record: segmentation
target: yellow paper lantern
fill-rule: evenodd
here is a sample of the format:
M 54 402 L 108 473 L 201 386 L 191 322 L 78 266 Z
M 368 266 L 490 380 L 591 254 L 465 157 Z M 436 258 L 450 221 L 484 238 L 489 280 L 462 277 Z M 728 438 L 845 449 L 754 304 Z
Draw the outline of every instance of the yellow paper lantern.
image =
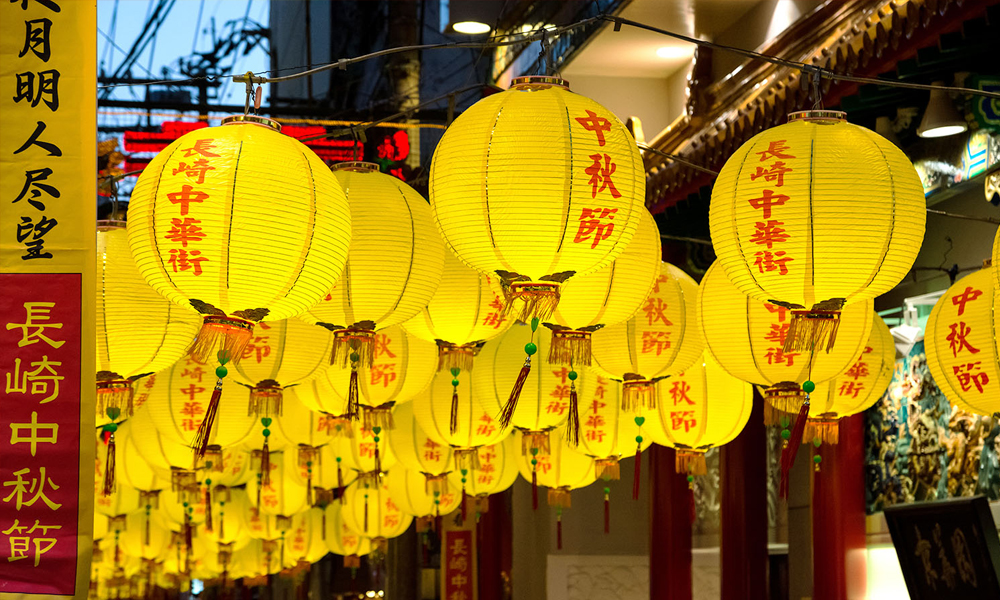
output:
M 952 285 L 936 303 L 927 322 L 924 339 L 928 366 L 935 381 L 949 400 L 963 410 L 985 416 L 1000 410 L 1000 372 L 996 342 L 995 315 L 1000 297 L 992 283 L 990 269 L 985 269 L 967 275 Z
M 157 522 L 149 520 L 140 511 L 128 515 L 126 519 L 126 527 L 120 538 L 122 551 L 127 555 L 138 558 L 151 559 L 160 558 L 165 552 L 170 539 L 170 532 Z
M 419 518 L 436 517 L 449 514 L 461 505 L 462 498 L 461 488 L 456 488 L 445 480 L 441 490 L 432 490 L 422 473 L 416 472 L 402 468 L 396 468 L 389 472 L 384 479 L 390 495 L 404 513 Z
M 555 430 L 551 435 L 550 453 L 515 457 L 521 477 L 532 483 L 533 491 L 533 504 L 537 507 L 536 487 L 541 486 L 549 488 L 548 495 L 549 505 L 561 508 L 570 508 L 570 491 L 593 483 L 596 479 L 594 460 L 585 454 L 568 446 L 561 430 Z M 515 443 L 523 443 L 521 432 L 515 432 Z M 530 464 L 532 459 L 538 460 L 535 465 Z
M 281 544 L 279 539 L 266 540 L 262 539 L 253 539 L 249 544 L 238 550 L 234 550 L 232 557 L 233 566 L 230 573 L 231 577 L 249 578 L 278 573 L 282 569 L 280 553 Z
M 573 277 L 562 285 L 560 303 L 546 326 L 553 330 L 552 343 L 549 350 L 549 361 L 553 363 L 579 366 L 591 364 L 591 333 L 605 326 L 617 324 L 630 318 L 642 307 L 660 275 L 661 265 L 661 251 L 659 231 L 653 216 L 643 208 L 636 233 L 621 255 L 609 265 L 592 274 Z
M 909 272 L 923 241 L 927 209 L 921 182 L 909 159 L 895 145 L 870 130 L 848 123 L 843 112 L 815 110 L 793 113 L 786 124 L 759 133 L 733 153 L 720 172 L 713 189 L 709 219 L 713 245 L 726 275 L 741 292 L 755 299 L 796 309 L 784 352 L 802 351 L 835 339 L 840 308 L 859 301 L 870 300 L 894 287 Z
M 295 453 L 277 452 L 271 454 L 269 460 L 270 474 L 266 480 L 260 479 L 255 483 L 248 484 L 248 496 L 251 506 L 263 514 L 289 516 L 299 513 L 309 508 L 307 487 L 299 483 L 294 476 L 297 458 Z
M 415 471 L 424 475 L 431 489 L 444 494 L 447 488 L 446 474 L 452 467 L 453 452 L 449 446 L 434 441 L 415 419 L 413 403 L 398 405 L 393 411 L 393 418 L 397 426 L 389 432 L 388 439 L 399 465 L 404 469 Z
M 212 496 L 213 506 L 213 525 L 210 530 L 203 524 L 199 529 L 199 535 L 203 535 L 206 539 L 217 544 L 232 544 L 233 549 L 240 548 L 248 543 L 250 536 L 245 525 L 245 517 L 250 508 L 249 500 L 246 492 L 243 488 L 232 488 L 224 486 L 215 486 Z
M 417 314 L 431 299 L 442 276 L 445 244 L 434 226 L 429 205 L 415 190 L 397 178 L 380 172 L 377 163 L 347 162 L 333 166 L 333 174 L 346 192 L 352 215 L 352 239 L 346 268 L 343 276 L 321 302 L 311 308 L 302 317 L 312 323 L 322 323 L 334 331 L 335 341 L 333 361 L 352 372 L 345 380 L 352 383 L 353 397 L 357 399 L 359 371 L 374 367 L 376 346 L 375 331 L 404 322 Z M 355 410 L 349 404 L 348 413 Z
M 809 395 L 810 401 L 809 417 L 804 434 L 804 440 L 808 441 L 818 437 L 825 443 L 838 443 L 838 423 L 841 418 L 857 414 L 867 409 L 881 399 L 892 378 L 895 366 L 895 343 L 889 328 L 878 314 L 873 312 L 871 332 L 867 344 L 846 372 L 833 379 L 817 385 L 815 390 Z
M 477 499 L 477 507 L 482 513 L 487 507 L 486 499 L 488 495 L 503 492 L 513 484 L 518 474 L 518 467 L 514 456 L 518 452 L 515 446 L 514 436 L 508 436 L 502 441 L 492 445 L 476 448 L 478 465 L 475 472 L 464 475 L 459 471 L 452 471 L 449 475 L 449 480 L 453 487 L 464 487 L 467 494 Z
M 212 401 L 213 389 L 211 370 L 206 364 L 200 363 L 192 356 L 187 356 L 159 374 L 155 385 L 150 391 L 144 407 L 148 412 L 157 431 L 172 440 L 191 448 L 199 441 L 199 430 L 206 416 L 213 411 Z M 256 419 L 248 414 L 244 402 L 231 397 L 217 405 L 215 420 L 217 424 L 208 439 L 211 444 L 223 447 L 234 446 L 244 442 L 253 432 Z
M 389 492 L 383 478 L 372 476 L 362 478 L 347 488 L 341 514 L 344 524 L 352 531 L 371 540 L 372 552 L 384 552 L 387 539 L 397 537 L 405 532 L 414 518 L 404 513 Z
M 292 528 L 285 534 L 285 566 L 294 566 L 301 561 L 309 563 L 319 562 L 329 551 L 323 538 L 324 534 L 323 523 L 323 511 L 318 508 L 313 508 L 292 517 Z
M 595 474 L 597 478 L 616 480 L 620 478 L 619 460 L 636 455 L 649 446 L 651 441 L 640 434 L 643 417 L 627 413 L 621 410 L 620 387 L 615 382 L 597 373 L 591 373 L 586 391 L 580 397 L 580 426 L 579 443 L 577 450 L 595 459 Z M 640 457 L 635 462 L 640 463 Z
M 592 336 L 593 369 L 611 378 L 624 381 L 623 409 L 633 413 L 641 406 L 649 408 L 654 400 L 655 379 L 681 372 L 695 362 L 704 348 L 704 341 L 697 324 L 696 302 L 698 287 L 692 278 L 670 263 L 660 263 L 660 273 L 638 312 L 627 321 L 601 329 Z
M 755 300 L 745 295 L 730 282 L 722 268 L 715 262 L 702 279 L 697 311 L 708 351 L 720 366 L 737 379 L 768 387 L 766 393 L 765 419 L 769 423 L 776 424 L 782 413 L 797 413 L 804 396 L 800 385 L 808 380 L 818 384 L 845 372 L 867 343 L 872 321 L 872 302 L 866 301 L 847 305 L 840 316 L 838 339 L 829 353 L 818 347 L 815 351 L 785 352 L 783 346 L 789 331 L 792 318 L 790 309 Z
M 134 423 L 130 420 L 120 425 L 116 434 L 118 446 L 120 450 L 116 455 L 117 477 L 127 485 L 137 490 L 147 491 L 164 489 L 170 486 L 170 480 L 162 477 L 164 472 L 153 468 L 140 454 L 135 443 L 135 439 L 149 434 L 134 427 Z
M 344 193 L 336 178 L 313 152 L 296 139 L 281 134 L 278 123 L 254 115 L 224 118 L 222 126 L 195 130 L 177 139 L 154 158 L 137 181 L 130 200 L 128 241 L 140 273 L 155 290 L 179 305 L 192 307 L 204 316 L 204 325 L 190 351 L 196 362 L 218 364 L 214 393 L 195 446 L 200 456 L 209 444 L 228 362 L 237 364 L 254 336 L 254 322 L 280 320 L 297 316 L 322 299 L 343 272 L 351 237 L 351 213 Z
M 676 450 L 676 472 L 697 475 L 706 474 L 705 451 L 729 443 L 742 431 L 749 419 L 753 405 L 753 390 L 751 385 L 730 375 L 706 351 L 694 365 L 662 382 L 658 389 L 658 400 L 656 409 L 646 412 L 648 433 L 653 442 Z
M 155 373 L 170 366 L 185 354 L 197 334 L 202 321 L 194 310 L 178 306 L 152 289 L 142 277 L 131 255 L 123 222 L 103 220 L 97 229 L 97 302 L 96 306 L 97 348 L 97 412 L 99 420 L 103 420 L 109 408 L 122 415 L 131 416 L 135 405 L 133 382 L 137 378 Z
M 433 156 L 429 189 L 434 216 L 449 247 L 465 262 L 477 270 L 503 276 L 509 289 L 507 303 L 519 302 L 518 318 L 526 322 L 535 317 L 546 319 L 558 302 L 560 283 L 570 277 L 588 274 L 605 266 L 620 255 L 635 233 L 644 203 L 645 177 L 642 160 L 631 134 L 611 112 L 590 99 L 570 92 L 565 81 L 553 77 L 516 78 L 508 91 L 488 96 L 462 113 L 442 137 Z
M 502 336 L 485 344 L 478 359 L 479 367 L 473 371 L 472 383 L 474 394 L 490 414 L 499 415 L 498 419 L 504 428 L 502 411 L 508 406 L 512 390 L 520 379 L 518 371 L 523 360 L 518 354 L 519 349 L 531 344 L 538 350 L 533 358 L 535 362 L 520 388 L 519 400 L 510 417 L 509 424 L 524 432 L 524 452 L 537 447 L 542 454 L 549 452 L 548 432 L 565 423 L 573 409 L 572 396 L 581 392 L 587 384 L 587 374 L 581 371 L 577 380 L 570 379 L 571 368 L 548 363 L 548 351 L 551 335 L 545 330 L 532 332 L 530 326 L 516 323 Z
M 325 510 L 325 541 L 330 552 L 340 555 L 345 557 L 345 566 L 349 566 L 348 562 L 353 562 L 370 551 L 370 543 L 369 538 L 359 535 L 347 526 L 342 516 L 343 506 L 339 501 L 327 506 Z

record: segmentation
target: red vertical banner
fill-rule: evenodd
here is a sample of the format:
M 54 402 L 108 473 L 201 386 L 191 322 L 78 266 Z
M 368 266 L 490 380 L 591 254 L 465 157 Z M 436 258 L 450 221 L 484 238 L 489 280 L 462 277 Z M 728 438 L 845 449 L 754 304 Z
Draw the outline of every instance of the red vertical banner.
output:
M 474 519 L 467 519 L 462 528 L 450 528 L 446 524 L 442 537 L 441 552 L 442 600 L 475 600 L 478 596 L 477 573 L 477 557 L 474 530 L 470 528 L 474 523 Z
M 0 398 L 0 502 L 0 591 L 12 593 L 73 595 L 76 578 L 80 465 L 81 327 L 81 274 L 0 274 L 0 322 L 0 364 L 4 373 L 4 393 Z

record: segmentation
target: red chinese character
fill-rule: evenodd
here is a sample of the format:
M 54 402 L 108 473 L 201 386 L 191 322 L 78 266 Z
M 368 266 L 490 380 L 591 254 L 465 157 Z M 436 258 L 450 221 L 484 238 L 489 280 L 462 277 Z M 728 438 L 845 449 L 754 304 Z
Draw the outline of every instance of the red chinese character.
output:
M 763 177 L 766 182 L 775 182 L 775 186 L 779 187 L 783 186 L 783 178 L 785 173 L 793 171 L 787 167 L 783 161 L 776 161 L 768 167 L 756 166 L 756 172 L 750 175 L 751 182 Z
M 358 445 L 359 455 L 364 458 L 374 458 L 375 443 L 361 443 Z
M 682 380 L 673 382 L 669 392 L 675 406 L 682 402 L 686 403 L 693 406 L 695 404 L 688 395 L 690 388 L 690 384 Z
M 201 366 L 197 366 L 192 369 L 185 368 L 182 370 L 181 377 L 185 377 L 193 380 L 197 380 L 200 384 L 202 382 L 202 378 L 205 373 Z
M 600 208 L 593 209 L 589 208 L 583 208 L 579 220 L 579 225 L 578 230 L 574 238 L 574 243 L 579 243 L 589 239 L 593 234 L 592 248 L 595 248 L 601 240 L 607 239 L 613 231 L 614 227 L 613 223 L 602 223 L 601 220 L 607 218 L 608 221 L 612 221 L 618 209 Z
M 215 170 L 215 167 L 209 166 L 208 161 L 203 158 L 195 161 L 189 165 L 185 162 L 181 162 L 178 167 L 172 170 L 172 175 L 177 175 L 183 172 L 188 178 L 195 177 L 195 184 L 203 184 L 205 175 L 208 170 Z
M 691 428 L 696 426 L 697 422 L 694 411 L 672 411 L 670 414 L 672 430 L 677 430 L 683 427 L 686 433 L 690 431 Z
M 794 259 L 787 257 L 785 251 L 780 251 L 773 253 L 766 250 L 755 253 L 756 260 L 754 264 L 758 267 L 760 273 L 769 272 L 778 270 L 780 275 L 786 275 L 789 273 L 786 263 Z
M 491 326 L 495 329 L 499 329 L 500 325 L 507 319 L 498 312 L 489 312 L 485 317 L 482 324 L 486 326 Z
M 176 243 L 180 243 L 183 247 L 187 247 L 189 242 L 198 242 L 203 240 L 207 236 L 197 224 L 202 222 L 200 220 L 188 217 L 182 218 L 174 218 L 171 220 L 172 226 L 170 230 L 164 237 L 167 239 Z
M 565 413 L 568 407 L 568 403 L 557 401 L 559 400 L 555 400 L 548 403 L 546 407 L 546 413 L 551 414 L 555 414 L 560 416 Z
M 771 324 L 770 329 L 764 337 L 765 340 L 781 345 L 783 345 L 785 341 L 789 327 L 789 323 L 779 324 Z
M 960 316 L 964 314 L 965 305 L 969 302 L 974 301 L 984 293 L 980 290 L 975 290 L 970 286 L 963 291 L 961 295 L 955 296 L 952 297 L 952 304 L 959 307 L 957 315 Z
M 190 432 L 191 431 L 195 431 L 200 428 L 203 419 L 184 418 L 181 422 L 181 426 L 182 430 Z
M 594 111 L 586 110 L 587 117 L 576 117 L 575 120 L 579 122 L 587 131 L 592 131 L 596 133 L 599 146 L 604 146 L 606 142 L 604 136 L 604 132 L 611 132 L 611 123 L 609 119 L 603 117 L 599 117 Z
M 652 291 L 653 294 L 658 294 L 660 290 L 660 283 L 664 283 L 668 281 L 668 276 L 660 274 L 656 279 Z
M 424 459 L 428 461 L 437 462 L 441 460 L 441 452 L 437 450 L 425 450 L 424 455 Z
M 949 324 L 950 332 L 946 339 L 949 343 L 953 356 L 957 357 L 958 352 L 966 350 L 973 354 L 980 353 L 979 349 L 973 347 L 966 339 L 969 333 L 971 333 L 971 327 L 967 326 L 964 322 Z
M 953 366 L 953 372 L 957 377 L 961 387 L 962 391 L 970 391 L 974 384 L 979 394 L 983 393 L 985 385 L 989 383 L 989 379 L 987 373 L 981 371 L 981 360 L 976 362 Z M 972 371 L 979 371 L 974 373 Z
M 782 194 L 775 194 L 770 188 L 763 191 L 762 196 L 748 200 L 749 203 L 753 208 L 762 210 L 762 217 L 766 220 L 770 219 L 772 214 L 771 206 L 782 206 L 789 200 L 789 196 Z
M 773 314 L 776 313 L 778 314 L 778 322 L 784 322 L 786 318 L 788 309 L 785 307 L 768 303 L 764 305 L 767 310 Z
M 776 140 L 770 142 L 768 147 L 765 151 L 755 152 L 761 157 L 759 162 L 763 162 L 771 158 L 783 159 L 784 160 L 797 158 L 785 152 L 791 149 L 786 144 L 786 140 Z
M 195 141 L 194 147 L 182 149 L 184 153 L 184 157 L 190 157 L 196 154 L 201 156 L 210 158 L 219 157 L 220 155 L 209 151 L 214 148 L 214 139 L 200 139 Z
M 613 198 L 620 198 L 621 194 L 616 188 L 611 178 L 616 170 L 617 166 L 608 154 L 598 154 L 589 155 L 594 162 L 590 167 L 586 168 L 584 172 L 591 177 L 589 182 L 592 186 L 592 198 L 596 198 L 596 195 L 608 188 Z M 604 160 L 604 165 L 602 168 L 601 161 L 602 155 Z
M 600 399 L 604 399 L 605 397 L 606 387 L 599 385 L 594 389 L 594 397 Z
M 178 391 L 183 394 L 188 396 L 189 400 L 192 402 L 196 402 L 196 396 L 201 393 L 205 391 L 205 387 L 195 386 L 192 382 L 188 387 L 179 389 Z
M 864 384 L 853 381 L 845 381 L 838 390 L 838 394 L 842 396 L 848 396 L 853 398 L 857 398 L 859 394 L 864 388 Z
M 393 340 L 387 334 L 381 333 L 383 334 L 376 334 L 374 338 L 373 357 L 377 359 L 384 355 L 390 358 L 396 358 L 396 355 L 391 350 L 389 346 Z
M 201 252 L 197 250 L 188 251 L 184 249 L 169 249 L 170 257 L 168 261 L 174 272 L 191 270 L 193 268 L 193 275 L 198 276 L 202 274 L 202 269 L 201 262 L 206 261 L 208 258 L 200 256 Z
M 671 348 L 670 336 L 670 332 L 656 331 L 644 331 L 642 337 L 642 342 L 641 353 L 650 353 L 654 351 L 657 357 L 665 350 Z
M 859 359 L 859 360 L 846 371 L 844 374 L 856 380 L 869 375 L 869 371 L 866 363 Z
M 672 322 L 668 320 L 665 314 L 665 310 L 668 305 L 661 298 L 655 297 L 648 297 L 643 309 L 648 321 L 648 325 L 653 326 L 658 320 L 666 326 L 672 326 Z
M 601 415 L 594 414 L 596 415 L 588 415 L 584 424 L 584 428 L 598 428 L 606 426 L 606 419 Z
M 755 233 L 750 237 L 749 241 L 761 245 L 766 245 L 768 249 L 772 248 L 774 243 L 779 243 L 787 241 L 790 237 L 781 226 L 783 222 L 775 220 L 769 220 L 765 222 L 755 222 Z
M 562 384 L 566 384 L 568 380 L 568 375 L 571 370 L 565 366 L 560 369 L 552 372 L 553 375 L 560 380 Z
M 196 417 L 203 414 L 204 410 L 200 402 L 194 401 L 184 402 L 183 406 L 180 412 L 181 415 L 191 417 Z
M 181 204 L 180 215 L 185 217 L 189 211 L 189 204 L 193 202 L 196 203 L 203 203 L 204 200 L 209 198 L 208 194 L 194 189 L 191 185 L 183 185 L 180 192 L 168 193 L 167 198 L 172 204 Z
M 480 423 L 477 427 L 476 431 L 477 435 L 484 436 L 491 436 L 496 430 L 496 426 L 492 422 L 491 418 L 489 423 Z M 489 417 L 487 415 L 483 415 L 488 419 Z
M 798 353 L 784 353 L 781 347 L 774 348 L 772 347 L 767 350 L 765 357 L 768 360 L 768 364 L 787 364 L 787 366 L 793 366 L 795 357 L 798 356 Z
M 252 356 L 255 357 L 256 362 L 261 363 L 263 359 L 269 356 L 271 352 L 271 348 L 269 344 L 269 336 L 255 336 L 253 340 L 247 344 L 242 354 L 242 359 L 246 359 Z
M 602 409 L 606 407 L 606 403 L 600 402 L 598 400 L 594 400 L 591 404 L 588 412 L 592 412 L 596 414 Z
M 397 378 L 397 373 L 395 373 L 395 364 L 391 363 L 373 364 L 370 370 L 371 385 L 374 386 L 382 383 L 384 388 L 388 388 L 393 381 Z
M 602 430 L 592 429 L 588 429 L 584 431 L 585 435 L 585 440 L 599 443 L 603 442 L 604 437 L 608 434 Z

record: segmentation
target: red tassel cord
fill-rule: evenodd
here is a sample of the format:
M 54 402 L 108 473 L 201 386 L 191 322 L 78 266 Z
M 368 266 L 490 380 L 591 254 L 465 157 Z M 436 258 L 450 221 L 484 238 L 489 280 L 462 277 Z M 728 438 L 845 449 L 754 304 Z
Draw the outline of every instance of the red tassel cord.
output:
M 610 495 L 607 488 L 605 488 L 604 501 L 604 533 L 607 534 L 610 532 Z
M 461 518 L 463 525 L 467 517 L 467 496 L 466 487 L 463 481 L 462 493 L 461 506 Z
M 326 529 L 327 523 L 326 514 L 326 510 L 324 509 L 321 515 L 322 524 L 321 533 L 321 539 L 325 541 L 326 539 Z
M 640 495 L 641 468 L 642 456 L 641 442 L 637 446 L 637 450 L 634 459 L 634 477 L 632 495 L 633 500 L 638 500 Z
M 186 514 L 185 517 L 184 533 L 185 537 L 185 545 L 189 555 L 193 547 L 193 527 L 192 527 L 190 515 Z
M 560 550 L 562 549 L 562 529 L 561 512 L 561 508 L 557 510 L 557 549 Z
M 532 504 L 533 510 L 538 510 L 538 496 L 537 475 L 537 471 L 533 469 L 532 474 Z
M 151 513 L 150 508 L 147 507 L 146 511 L 145 528 L 144 535 L 145 533 L 145 545 L 150 545 L 151 535 Z
M 376 440 L 374 451 L 374 470 L 376 474 L 381 473 L 380 462 L 380 456 L 378 447 L 378 443 Z
M 459 399 L 458 390 L 459 381 L 457 377 L 460 372 L 460 368 L 454 367 L 451 370 L 453 377 L 452 383 L 453 387 L 453 391 L 450 410 L 450 432 L 453 436 L 457 432 L 458 428 Z
M 518 400 L 531 369 L 531 357 L 529 354 L 525 360 L 515 382 L 509 397 L 501 413 L 498 418 L 502 428 L 506 428 L 510 425 Z
M 341 505 L 345 504 L 344 485 L 343 474 L 342 472 L 340 459 L 338 456 L 337 469 L 338 492 Z
M 265 487 L 270 485 L 270 454 L 268 441 L 268 437 L 264 437 L 264 442 L 262 447 L 260 471 L 261 477 L 261 486 Z
M 220 377 L 217 382 L 211 396 L 210 402 L 197 432 L 194 445 L 197 457 L 200 458 L 204 456 L 210 443 L 213 427 L 218 411 L 222 393 L 223 379 Z
M 117 428 L 117 424 L 111 423 L 104 427 L 106 431 L 110 431 L 110 435 L 108 439 L 104 477 L 103 494 L 106 497 L 114 493 L 115 487 L 116 451 L 115 432 Z
M 224 511 L 220 509 L 219 522 L 218 532 L 219 540 L 221 541 L 226 539 L 224 526 L 225 522 L 224 517 Z M 224 506 L 220 507 L 224 509 Z
M 800 446 L 802 445 L 802 438 L 808 418 L 810 404 L 808 395 L 803 403 L 797 416 L 787 444 L 782 451 L 780 469 L 781 467 L 781 476 L 779 488 L 779 496 L 783 499 L 787 499 L 789 490 L 789 473 L 793 465 Z
M 368 532 L 368 496 L 367 492 L 364 496 L 364 522 L 363 520 L 364 528 L 364 532 Z
M 570 445 L 575 446 L 579 444 L 580 425 L 578 403 L 578 397 L 575 385 L 576 371 L 571 371 L 569 375 L 571 380 L 570 387 L 567 428 L 567 438 Z
M 359 397 L 358 370 L 357 363 L 353 363 L 350 377 L 347 409 L 347 413 L 346 417 L 352 421 L 356 421 L 360 419 Z
M 205 511 L 206 518 L 205 519 L 205 530 L 209 532 L 213 532 L 212 506 L 210 488 L 210 480 L 208 480 L 206 484 L 204 495 Z

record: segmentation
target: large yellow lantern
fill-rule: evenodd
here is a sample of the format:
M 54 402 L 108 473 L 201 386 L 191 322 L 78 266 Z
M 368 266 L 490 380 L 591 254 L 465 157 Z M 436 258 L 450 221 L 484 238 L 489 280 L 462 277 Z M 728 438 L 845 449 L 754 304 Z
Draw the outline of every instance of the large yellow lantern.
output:
M 283 320 L 298 315 L 323 298 L 343 272 L 351 237 L 351 212 L 339 181 L 313 152 L 297 140 L 281 134 L 277 122 L 251 115 L 223 118 L 223 126 L 190 131 L 159 153 L 142 173 L 132 193 L 129 208 L 128 241 L 140 273 L 155 290 L 181 306 L 191 306 L 206 318 L 191 352 L 201 364 L 219 359 L 215 393 L 199 437 L 198 452 L 203 453 L 208 444 L 228 362 L 237 363 L 253 337 L 255 322 Z
M 650 445 L 651 440 L 642 436 L 643 417 L 624 412 L 621 407 L 619 386 L 613 381 L 597 373 L 590 373 L 586 390 L 580 397 L 580 427 L 578 451 L 595 459 L 595 477 L 607 480 L 618 480 L 620 476 L 619 459 L 636 456 L 636 476 L 640 473 L 641 451 Z
M 550 363 L 576 366 L 591 365 L 591 333 L 605 326 L 617 324 L 632 317 L 646 301 L 661 271 L 661 248 L 658 228 L 652 215 L 644 209 L 636 233 L 621 255 L 609 265 L 592 274 L 573 277 L 562 285 L 560 303 L 546 326 L 553 330 L 552 343 L 549 349 Z
M 170 532 L 155 520 L 149 520 L 140 512 L 136 512 L 127 516 L 125 529 L 120 536 L 121 551 L 130 556 L 146 559 L 157 559 L 163 555 L 170 540 Z
M 433 223 L 430 207 L 418 193 L 398 178 L 379 172 L 378 164 L 349 161 L 333 166 L 334 175 L 346 193 L 352 216 L 352 239 L 346 268 L 342 277 L 320 303 L 312 307 L 303 317 L 310 322 L 321 323 L 335 332 L 333 362 L 350 369 L 350 389 L 348 413 L 355 415 L 359 391 L 359 369 L 372 369 L 376 359 L 375 331 L 404 322 L 414 316 L 430 301 L 441 278 L 444 264 L 444 244 Z
M 110 408 L 115 413 L 130 417 L 133 413 L 135 392 L 132 382 L 141 377 L 150 375 L 170 366 L 184 355 L 196 336 L 202 320 L 194 310 L 178 306 L 155 291 L 143 279 L 129 250 L 124 222 L 105 221 L 100 223 L 97 232 L 97 302 L 96 306 L 97 348 L 97 409 L 99 418 L 104 417 Z
M 344 557 L 344 566 L 356 568 L 360 566 L 360 557 L 370 552 L 370 539 L 360 535 L 347 526 L 343 518 L 343 507 L 341 503 L 332 503 L 327 506 L 324 513 L 325 541 L 330 552 Z
M 867 344 L 846 371 L 835 378 L 817 385 L 815 391 L 809 394 L 810 401 L 809 416 L 804 435 L 806 441 L 818 438 L 825 443 L 837 443 L 839 439 L 839 419 L 860 413 L 876 403 L 883 395 L 892 378 L 895 366 L 895 343 L 889 328 L 878 314 L 873 312 L 871 330 Z
M 995 321 L 1000 296 L 993 285 L 989 268 L 965 276 L 950 287 L 935 305 L 927 322 L 924 337 L 928 366 L 935 381 L 949 400 L 964 410 L 981 415 L 990 415 L 1000 410 L 1000 370 L 996 339 L 997 327 Z
M 742 431 L 749 419 L 753 405 L 753 390 L 751 385 L 730 375 L 706 352 L 692 366 L 662 382 L 658 389 L 657 409 L 647 412 L 647 430 L 654 443 L 676 449 L 676 472 L 697 475 L 706 473 L 705 451 L 729 443 Z
M 502 276 L 507 288 L 507 304 L 520 303 L 516 316 L 526 322 L 535 317 L 546 319 L 558 303 L 560 282 L 601 269 L 620 255 L 635 233 L 644 204 L 645 176 L 642 160 L 633 138 L 614 114 L 592 100 L 570 92 L 565 80 L 547 77 L 516 78 L 509 90 L 482 99 L 458 117 L 439 142 L 433 157 L 429 189 L 434 216 L 447 244 L 462 260 L 477 270 Z
M 718 364 L 732 376 L 754 384 L 766 386 L 765 421 L 776 425 L 785 413 L 799 413 L 804 395 L 801 386 L 810 380 L 814 384 L 829 380 L 845 371 L 866 346 L 872 323 L 872 303 L 868 301 L 854 303 L 845 307 L 839 319 L 839 334 L 831 352 L 825 352 L 818 348 L 814 351 L 785 352 L 783 346 L 789 331 L 792 318 L 790 309 L 753 299 L 745 295 L 730 282 L 720 265 L 716 263 L 711 266 L 703 278 L 698 303 L 698 315 L 708 351 Z
M 696 300 L 699 288 L 690 276 L 669 263 L 661 263 L 659 275 L 637 313 L 626 321 L 597 331 L 592 337 L 592 353 L 594 370 L 614 379 L 623 381 L 622 408 L 628 412 L 634 412 L 641 407 L 652 408 L 655 402 L 655 380 L 683 371 L 697 360 L 704 347 L 704 341 L 697 324 Z
M 513 323 L 513 319 L 504 315 L 503 304 L 498 277 L 477 271 L 467 266 L 450 251 L 446 251 L 443 276 L 433 298 L 418 314 L 402 325 L 408 333 L 422 340 L 436 343 L 438 351 L 438 370 L 450 371 L 455 383 L 453 393 L 454 412 L 458 410 L 460 372 L 471 372 L 475 357 L 484 342 L 501 334 Z
M 488 495 L 503 492 L 513 484 L 518 474 L 518 467 L 515 458 L 516 450 L 514 436 L 508 436 L 502 441 L 492 445 L 476 448 L 478 465 L 474 473 L 465 474 L 460 471 L 452 471 L 448 476 L 453 487 L 463 487 L 463 495 L 471 496 L 476 502 L 476 511 L 485 512 L 488 507 Z
M 343 521 L 347 528 L 371 541 L 371 551 L 373 555 L 377 553 L 384 556 L 388 539 L 396 537 L 404 533 L 412 522 L 413 517 L 403 512 L 396 501 L 392 498 L 384 479 L 378 476 L 361 478 L 347 488 L 341 514 Z
M 463 498 L 460 488 L 456 488 L 446 481 L 440 490 L 432 490 L 421 473 L 402 468 L 398 468 L 390 471 L 385 477 L 385 483 L 390 495 L 404 513 L 426 520 L 448 514 L 458 508 Z
M 759 133 L 733 153 L 722 169 L 714 185 L 709 216 L 712 242 L 723 270 L 736 287 L 751 298 L 795 309 L 784 352 L 793 352 L 833 344 L 842 306 L 873 298 L 893 288 L 908 273 L 922 244 L 926 218 L 926 205 L 921 181 L 908 158 L 892 143 L 868 129 L 847 123 L 843 112 L 812 110 L 790 114 L 788 123 Z
M 548 363 L 548 348 L 551 338 L 547 331 L 533 332 L 530 325 L 515 324 L 502 336 L 485 344 L 478 359 L 479 367 L 473 372 L 472 385 L 475 395 L 490 414 L 496 415 L 502 430 L 511 425 L 523 432 L 523 452 L 536 448 L 543 454 L 549 450 L 549 432 L 567 422 L 571 414 L 576 414 L 576 399 L 587 383 L 587 374 L 582 371 L 578 373 L 565 365 Z M 517 371 L 522 359 L 516 350 L 525 346 L 537 351 L 536 364 L 526 375 Z M 511 413 L 507 415 L 512 388 L 518 389 L 519 399 Z
M 403 328 L 397 325 L 380 330 L 373 335 L 373 366 L 357 381 L 363 420 L 366 428 L 379 427 L 391 430 L 391 409 L 394 404 L 407 402 L 428 385 L 435 374 L 438 361 L 437 350 L 434 344 L 409 335 Z M 351 378 L 351 368 L 335 363 L 314 380 L 315 388 L 306 387 L 298 392 L 301 400 L 311 409 L 339 416 L 348 416 L 348 405 L 352 394 L 349 382 Z M 332 391 L 333 397 L 327 394 Z
M 256 484 L 249 484 L 247 488 L 253 488 L 255 492 L 248 493 L 250 505 L 260 513 L 265 515 L 286 516 L 291 516 L 309 508 L 308 488 L 297 481 L 294 473 L 296 468 L 297 458 L 294 452 L 274 452 L 270 458 L 270 474 L 268 478 L 259 477 Z
M 353 424 L 341 435 L 336 436 L 324 446 L 322 452 L 324 465 L 330 464 L 332 460 L 337 470 L 336 478 L 338 488 L 342 490 L 362 473 L 382 472 L 390 469 L 396 464 L 397 460 L 383 430 L 379 428 L 378 434 L 372 429 L 365 428 L 357 424 Z
M 294 566 L 300 562 L 309 563 L 319 562 L 329 551 L 323 538 L 325 533 L 323 526 L 323 511 L 318 508 L 313 508 L 293 516 L 292 521 L 292 526 L 285 536 L 284 562 L 286 566 Z
M 452 467 L 453 452 L 451 447 L 437 442 L 423 429 L 415 418 L 413 403 L 406 403 L 395 408 L 392 414 L 397 426 L 389 432 L 389 442 L 400 467 L 423 474 L 427 482 L 428 488 L 443 494 L 447 489 L 447 473 Z

